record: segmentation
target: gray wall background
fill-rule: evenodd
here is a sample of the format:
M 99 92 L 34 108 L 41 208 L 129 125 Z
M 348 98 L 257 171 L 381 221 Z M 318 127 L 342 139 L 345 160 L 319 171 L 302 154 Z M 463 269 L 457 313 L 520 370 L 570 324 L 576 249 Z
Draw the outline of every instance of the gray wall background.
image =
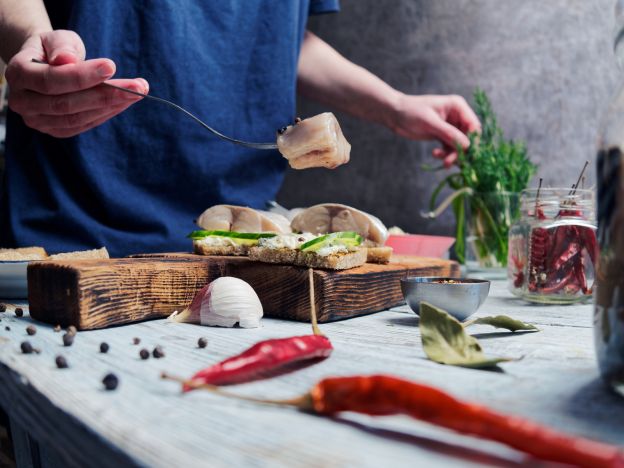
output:
M 312 18 L 308 27 L 351 60 L 365 67 L 401 91 L 414 94 L 461 94 L 470 102 L 475 85 L 485 89 L 492 101 L 502 127 L 508 137 L 525 140 L 533 160 L 540 164 L 539 174 L 549 186 L 573 184 L 585 160 L 592 161 L 589 182 L 594 183 L 593 160 L 600 119 L 619 79 L 612 51 L 614 0 L 343 0 L 341 13 Z M 424 173 L 420 165 L 433 162 L 430 152 L 432 144 L 404 140 L 386 129 L 337 113 L 345 134 L 352 145 L 351 163 L 335 170 L 289 171 L 277 201 L 288 207 L 304 206 L 327 201 L 346 203 L 377 215 L 389 226 L 397 225 L 413 233 L 449 234 L 453 232 L 454 220 L 450 213 L 435 221 L 424 221 L 418 214 L 426 206 L 432 190 L 445 173 Z M 308 116 L 327 110 L 311 102 L 300 100 L 298 114 Z

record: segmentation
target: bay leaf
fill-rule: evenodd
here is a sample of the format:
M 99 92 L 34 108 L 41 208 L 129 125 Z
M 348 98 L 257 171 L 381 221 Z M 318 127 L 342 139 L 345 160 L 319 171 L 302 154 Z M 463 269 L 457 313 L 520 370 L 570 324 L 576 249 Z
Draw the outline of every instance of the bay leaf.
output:
M 482 368 L 493 367 L 499 363 L 514 360 L 509 358 L 489 357 L 485 356 L 479 343 L 475 338 L 466 333 L 461 323 L 442 309 L 421 301 L 419 313 L 419 326 L 423 348 L 427 356 L 433 361 L 443 364 L 475 368 Z
M 495 316 L 490 316 L 473 319 L 463 323 L 463 328 L 476 324 L 490 325 L 496 328 L 506 329 L 512 332 L 521 331 L 539 331 L 539 329 L 534 325 L 517 320 L 505 315 L 499 315 Z

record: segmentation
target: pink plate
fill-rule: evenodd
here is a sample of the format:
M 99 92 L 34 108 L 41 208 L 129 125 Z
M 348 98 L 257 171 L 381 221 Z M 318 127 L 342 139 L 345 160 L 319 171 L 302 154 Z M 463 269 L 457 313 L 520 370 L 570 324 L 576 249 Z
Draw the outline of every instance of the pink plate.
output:
M 456 240 L 451 237 L 423 235 L 406 234 L 404 235 L 390 235 L 385 245 L 393 248 L 393 253 L 403 255 L 412 255 L 416 256 L 440 258 L 445 257 L 449 249 Z

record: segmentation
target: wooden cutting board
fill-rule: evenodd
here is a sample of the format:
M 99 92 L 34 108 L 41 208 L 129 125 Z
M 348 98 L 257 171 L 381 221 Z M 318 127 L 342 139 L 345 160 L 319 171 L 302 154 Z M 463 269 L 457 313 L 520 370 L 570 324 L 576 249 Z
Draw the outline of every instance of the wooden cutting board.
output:
M 31 263 L 28 268 L 28 295 L 31 318 L 45 322 L 65 326 L 73 325 L 82 330 L 100 328 L 145 320 L 165 317 L 188 306 L 197 292 L 209 282 L 221 276 L 233 276 L 245 280 L 255 289 L 262 303 L 265 316 L 309 322 L 310 309 L 307 268 L 254 262 L 244 257 L 208 257 L 190 254 L 149 254 L 133 258 L 102 260 L 62 260 Z M 404 303 L 400 287 L 400 279 L 409 276 L 456 276 L 460 273 L 457 263 L 448 260 L 403 256 L 394 256 L 389 265 L 366 264 L 357 268 L 341 271 L 314 270 L 316 308 L 319 322 L 340 320 L 379 311 Z

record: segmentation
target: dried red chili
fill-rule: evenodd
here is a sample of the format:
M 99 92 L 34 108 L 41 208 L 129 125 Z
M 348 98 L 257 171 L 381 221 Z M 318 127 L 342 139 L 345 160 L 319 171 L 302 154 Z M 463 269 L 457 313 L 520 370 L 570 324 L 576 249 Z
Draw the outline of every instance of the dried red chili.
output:
M 404 415 L 459 432 L 502 443 L 540 459 L 584 467 L 624 467 L 624 453 L 617 447 L 561 433 L 526 419 L 497 412 L 482 405 L 460 400 L 437 388 L 385 375 L 362 376 L 327 378 L 316 384 L 308 394 L 291 400 L 266 400 L 234 395 L 216 387 L 191 383 L 195 388 L 204 388 L 228 396 L 257 402 L 293 406 L 303 410 L 330 416 L 347 411 L 376 416 L 393 415 Z
M 191 382 L 218 385 L 229 385 L 248 382 L 282 374 L 298 368 L 303 365 L 327 358 L 331 353 L 333 348 L 329 339 L 322 335 L 307 335 L 278 339 L 261 341 L 240 354 L 227 359 L 196 373 L 192 378 Z M 186 384 L 182 390 L 186 391 L 192 390 L 194 386 Z
M 583 224 L 562 225 L 551 229 L 540 227 L 534 228 L 531 233 L 530 244 L 529 280 L 528 285 L 529 292 L 544 294 L 553 294 L 562 291 L 569 295 L 573 295 L 581 291 L 584 295 L 591 294 L 591 288 L 587 286 L 586 259 L 588 255 L 595 269 L 595 263 L 598 256 L 598 248 L 594 229 Z M 577 218 L 582 218 L 582 214 L 579 210 L 569 209 L 561 209 L 556 217 L 561 218 L 570 217 Z
M 243 383 L 283 374 L 329 357 L 333 349 L 330 340 L 321 333 L 317 326 L 314 299 L 314 292 L 313 271 L 309 268 L 310 299 L 313 334 L 286 338 L 261 341 L 239 354 L 226 359 L 196 373 L 183 387 L 184 392 L 192 390 L 197 384 L 228 385 Z

